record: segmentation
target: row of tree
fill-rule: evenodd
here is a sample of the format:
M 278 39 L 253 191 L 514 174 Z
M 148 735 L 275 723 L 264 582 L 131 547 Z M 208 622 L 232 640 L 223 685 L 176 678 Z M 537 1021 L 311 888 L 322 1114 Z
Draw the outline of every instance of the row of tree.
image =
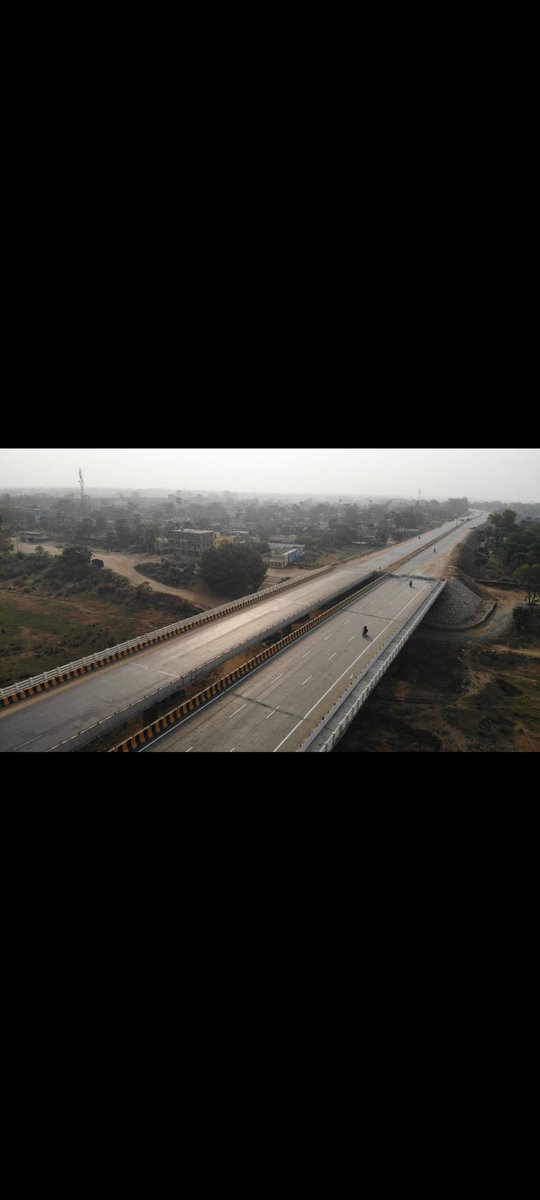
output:
M 540 602 L 540 521 L 529 518 L 517 523 L 517 515 L 514 510 L 506 508 L 489 515 L 487 524 L 479 533 L 482 539 L 475 552 L 475 562 L 478 570 L 494 561 L 499 569 L 522 586 L 527 593 L 529 608 Z

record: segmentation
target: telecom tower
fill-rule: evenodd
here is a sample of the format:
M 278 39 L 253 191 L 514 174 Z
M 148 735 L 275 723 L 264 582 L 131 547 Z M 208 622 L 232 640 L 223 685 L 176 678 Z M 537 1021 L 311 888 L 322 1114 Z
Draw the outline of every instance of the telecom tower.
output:
M 84 507 L 84 480 L 82 470 L 83 469 L 79 468 L 79 484 L 81 492 L 81 511 Z

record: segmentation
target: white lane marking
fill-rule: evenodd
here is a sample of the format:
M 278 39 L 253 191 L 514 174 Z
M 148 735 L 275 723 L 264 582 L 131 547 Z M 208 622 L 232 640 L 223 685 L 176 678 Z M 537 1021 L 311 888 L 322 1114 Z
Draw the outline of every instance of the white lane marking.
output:
M 190 752 L 193 748 L 192 746 L 190 747 L 189 747 L 187 751 L 186 752 L 186 753 Z
M 337 652 L 334 652 L 332 656 L 327 660 L 330 661 L 331 661 L 333 657 L 335 657 L 337 654 Z
M 325 640 L 329 640 L 329 638 L 333 636 L 333 634 L 329 634 L 323 639 Z
M 143 753 L 152 750 L 156 746 L 157 742 L 174 733 L 179 733 L 179 727 L 173 727 L 164 731 L 139 748 L 138 753 Z M 198 709 L 188 714 L 183 723 L 198 717 L 207 709 L 208 709 L 219 701 L 223 699 L 223 694 L 218 694 L 209 701 L 204 704 L 201 709 Z M 397 619 L 393 616 L 380 631 L 377 636 L 380 637 L 392 620 Z M 6 706 L 0 713 L 0 720 L 7 716 L 9 712 L 8 708 Z M 268 664 L 263 663 L 253 671 L 253 676 L 263 669 Z M 284 740 L 285 741 L 292 735 L 302 722 L 303 718 L 297 724 L 291 732 Z M 281 676 L 285 672 L 281 672 L 276 676 L 270 682 L 274 681 Z M 240 684 L 245 682 L 244 680 L 240 680 L 232 687 L 240 686 Z M 358 661 L 361 656 L 361 653 L 357 658 L 351 665 L 354 665 Z M 282 743 L 281 743 L 275 748 L 274 752 L 279 749 Z M 334 634 L 330 634 L 323 640 L 327 640 Z M 425 589 L 421 589 L 418 595 L 418 600 L 422 592 Z M 412 597 L 410 603 L 414 603 L 414 597 Z M 124 665 L 135 665 L 129 662 Z M 311 710 L 306 715 L 306 717 L 310 715 Z M 429 583 L 424 586 L 429 587 Z M 283 654 L 283 650 L 278 653 Z M 29 741 L 37 740 L 37 738 L 33 739 Z M 320 700 L 324 699 L 323 695 Z M 120 662 L 118 665 L 123 665 Z M 406 608 L 407 604 L 403 607 Z M 365 648 L 369 650 L 369 647 Z M 335 681 L 339 683 L 339 680 Z M 22 744 L 28 744 L 27 742 Z M 397 614 L 399 617 L 400 613 Z M 17 749 L 18 747 L 13 748 Z M 399 611 L 403 611 L 404 609 Z M 319 701 L 315 703 L 321 702 Z
M 230 753 L 234 752 L 235 748 L 234 746 L 229 752 Z
M 345 625 L 349 623 L 350 623 L 350 619 L 346 620 L 343 624 Z
M 302 686 L 310 680 L 313 676 L 311 674 L 306 680 L 305 679 L 301 685 Z
M 317 706 L 332 690 L 350 670 L 371 647 L 368 646 L 363 649 L 357 657 L 342 673 L 326 691 L 315 703 L 312 707 L 304 716 L 275 748 L 273 752 L 276 752 L 292 735 L 314 710 Z M 396 615 L 389 620 L 377 636 L 380 636 L 384 631 L 416 598 L 414 596 Z M 422 591 L 430 585 L 426 584 Z
M 28 745 L 32 742 L 39 739 L 43 734 L 39 734 L 34 737 L 22 743 L 17 744 L 13 749 L 14 752 L 24 746 Z M 6 710 L 7 712 L 7 707 Z
M 280 707 L 281 706 L 277 706 L 265 719 L 267 720 L 270 719 L 270 718 Z
M 294 727 L 290 732 L 275 748 L 273 752 L 277 752 L 284 743 L 296 730 L 304 722 L 302 718 Z
M 352 635 L 352 637 L 348 639 L 349 641 L 350 642 L 355 639 L 356 635 Z
M 239 712 L 245 707 L 247 706 L 247 702 L 244 704 L 237 710 L 232 714 L 230 715 L 228 719 L 232 719 Z
M 158 742 L 174 733 L 179 733 L 180 726 L 174 726 L 165 730 L 148 742 L 141 746 L 137 752 L 140 753 L 149 752 Z M 182 724 L 199 717 L 206 710 L 223 699 L 225 697 L 220 693 L 207 702 L 199 709 L 193 711 L 188 714 Z M 250 679 L 269 664 L 263 661 L 250 675 Z M 231 691 L 245 683 L 245 679 L 242 679 L 232 686 Z M 274 682 L 286 672 L 282 671 L 267 682 Z M 0 720 L 8 710 L 6 707 L 4 711 L 0 711 Z M 279 654 L 286 653 L 282 649 Z
M 312 652 L 310 651 L 307 652 L 307 653 L 303 655 L 301 660 L 302 660 L 306 657 Z

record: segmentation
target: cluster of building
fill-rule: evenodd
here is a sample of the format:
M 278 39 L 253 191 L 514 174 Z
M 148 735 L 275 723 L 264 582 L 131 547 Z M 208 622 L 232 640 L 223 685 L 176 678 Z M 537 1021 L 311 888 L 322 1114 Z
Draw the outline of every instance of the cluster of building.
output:
M 305 544 L 292 544 L 287 543 L 270 541 L 268 544 L 270 553 L 267 555 L 263 556 L 263 561 L 270 566 L 280 568 L 286 568 L 293 562 L 303 557 L 305 552 Z
M 161 562 L 177 566 L 196 568 L 206 550 L 217 547 L 225 543 L 250 543 L 250 534 L 244 530 L 227 530 L 220 532 L 207 529 L 183 529 L 170 530 L 167 537 L 158 539 L 157 548 L 160 554 Z M 263 561 L 271 567 L 285 568 L 304 555 L 305 545 L 276 542 L 268 542 L 269 553 L 263 556 Z

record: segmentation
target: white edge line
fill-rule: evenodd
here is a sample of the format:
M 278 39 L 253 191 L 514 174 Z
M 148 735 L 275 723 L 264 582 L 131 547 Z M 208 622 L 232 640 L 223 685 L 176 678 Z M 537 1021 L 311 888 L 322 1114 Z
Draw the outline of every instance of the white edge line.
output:
M 275 748 L 273 752 L 276 752 L 292 735 L 295 731 L 307 718 L 316 707 L 341 680 L 359 660 L 371 647 L 365 647 L 357 657 L 342 673 L 319 699 L 315 703 L 312 707 L 279 744 Z M 404 610 L 412 603 L 413 599 L 417 599 L 417 597 L 413 597 L 409 601 L 399 612 L 389 620 L 377 636 L 378 638 L 390 624 L 399 617 Z M 428 584 L 424 585 L 427 589 Z
M 204 710 L 220 700 L 224 698 L 224 693 L 219 693 L 210 700 L 205 703 L 199 708 L 191 712 L 185 717 L 181 723 L 184 727 L 188 721 L 195 717 L 199 716 Z M 164 737 L 166 737 L 179 730 L 180 725 L 176 725 L 165 730 L 156 737 L 155 737 L 150 741 L 145 743 L 138 751 L 138 753 L 142 753 L 149 749 Z M 245 678 L 241 678 L 234 683 L 228 690 L 229 693 L 237 687 L 241 686 L 245 682 Z M 268 663 L 264 662 L 251 672 L 249 678 L 252 678 L 257 672 L 265 667 Z M 309 711 L 302 720 L 298 723 L 287 737 L 282 741 L 286 741 L 288 737 L 292 735 L 302 722 L 310 713 L 312 710 Z M 276 658 L 287 652 L 290 647 L 286 646 L 281 649 L 276 656 Z M 271 682 L 280 677 L 285 672 L 281 672 L 278 676 L 272 678 L 274 679 L 268 681 Z M 392 621 L 388 621 L 386 626 L 379 632 L 383 633 L 385 629 Z M 274 752 L 279 749 L 283 742 L 275 748 Z M 302 637 L 308 636 L 312 631 L 308 631 L 307 634 L 302 635 Z M 397 618 L 392 616 L 391 620 L 395 620 Z M 327 635 L 329 636 L 323 640 L 328 640 L 328 637 L 334 635 Z M 396 616 L 400 616 L 399 612 Z M 324 699 L 323 695 L 320 699 Z M 358 659 L 353 661 L 355 662 L 359 660 Z M 333 683 L 332 687 L 336 685 Z M 332 690 L 330 687 L 328 691 Z M 403 607 L 406 608 L 407 604 Z M 409 601 L 410 604 L 413 601 Z M 335 681 L 339 683 L 339 680 Z M 316 708 L 316 705 L 312 706 Z M 320 701 L 315 702 L 319 703 Z M 344 674 L 346 674 L 345 670 Z

